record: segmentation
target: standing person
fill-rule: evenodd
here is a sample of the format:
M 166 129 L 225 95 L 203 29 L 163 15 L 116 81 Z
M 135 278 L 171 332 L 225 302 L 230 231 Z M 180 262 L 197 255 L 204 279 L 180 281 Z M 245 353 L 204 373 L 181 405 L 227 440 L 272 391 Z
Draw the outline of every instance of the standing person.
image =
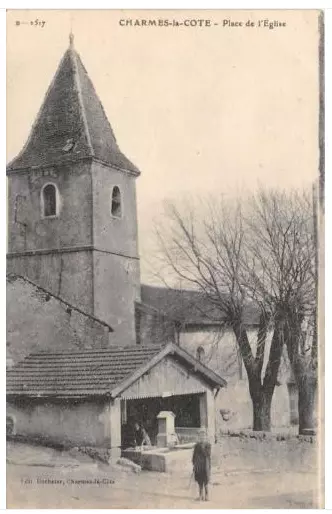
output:
M 208 442 L 205 429 L 201 429 L 199 432 L 199 439 L 194 448 L 192 460 L 193 466 L 193 471 L 195 480 L 198 484 L 199 488 L 199 499 L 202 500 L 208 501 L 208 484 L 210 479 L 211 461 L 211 444 Z

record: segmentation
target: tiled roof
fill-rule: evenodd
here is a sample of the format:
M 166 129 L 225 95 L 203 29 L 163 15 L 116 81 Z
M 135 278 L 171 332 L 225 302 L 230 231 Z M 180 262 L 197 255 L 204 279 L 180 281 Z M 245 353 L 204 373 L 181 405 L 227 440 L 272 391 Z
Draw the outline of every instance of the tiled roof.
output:
M 222 387 L 226 385 L 225 380 L 192 357 L 189 353 L 173 344 L 169 344 L 165 346 L 140 346 L 114 347 L 103 350 L 64 351 L 60 353 L 40 352 L 29 356 L 10 370 L 7 371 L 7 397 L 44 397 L 77 398 L 96 396 L 117 396 L 124 390 L 165 357 L 169 355 L 183 363 L 190 370 L 198 374 L 208 383 L 214 387 Z
M 131 346 L 129 347 L 117 347 L 101 350 L 66 351 L 59 353 L 42 352 L 30 355 L 16 366 L 7 372 L 7 395 L 23 394 L 29 396 L 65 396 L 70 397 L 107 394 L 117 385 L 161 351 L 159 346 L 143 347 Z
M 115 136 L 94 87 L 78 54 L 71 44 L 64 55 L 47 93 L 43 104 L 36 119 L 27 142 L 18 156 L 7 165 L 7 170 L 28 168 L 34 166 L 54 165 L 88 157 L 92 157 L 112 166 L 129 171 L 135 174 L 139 174 L 138 170 L 122 153 L 117 144 Z
M 184 290 L 148 285 L 141 285 L 141 300 L 143 304 L 148 305 L 168 316 L 173 319 L 182 321 L 188 325 L 196 325 L 200 324 L 207 325 L 215 325 L 226 320 L 226 314 L 217 308 L 217 306 L 209 302 L 205 295 L 196 290 Z M 259 314 L 257 309 L 254 304 L 247 304 L 244 313 L 244 322 L 249 325 L 253 325 L 259 323 Z

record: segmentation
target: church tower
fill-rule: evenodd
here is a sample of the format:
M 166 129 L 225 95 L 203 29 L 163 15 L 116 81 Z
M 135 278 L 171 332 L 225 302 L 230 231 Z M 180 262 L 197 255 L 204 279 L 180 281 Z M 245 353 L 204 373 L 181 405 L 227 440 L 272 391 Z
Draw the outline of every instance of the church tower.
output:
M 74 46 L 71 34 L 70 44 L 60 63 L 26 143 L 21 152 L 7 167 L 9 197 L 8 232 L 8 271 L 27 277 L 41 286 L 85 311 L 105 321 L 113 327 L 116 344 L 135 344 L 135 301 L 140 299 L 140 279 L 137 234 L 136 192 L 135 181 L 141 172 L 120 152 L 115 136 L 91 81 Z

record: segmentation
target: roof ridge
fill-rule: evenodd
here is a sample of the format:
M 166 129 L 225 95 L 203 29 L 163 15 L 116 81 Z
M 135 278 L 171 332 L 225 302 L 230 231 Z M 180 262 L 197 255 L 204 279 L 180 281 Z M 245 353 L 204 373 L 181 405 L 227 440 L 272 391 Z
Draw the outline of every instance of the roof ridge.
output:
M 71 354 L 76 355 L 80 355 L 92 353 L 92 354 L 103 353 L 114 353 L 118 352 L 123 353 L 132 350 L 138 351 L 141 350 L 149 350 L 158 351 L 168 345 L 159 345 L 150 345 L 146 346 L 140 345 L 111 345 L 107 347 L 103 348 L 83 348 L 78 350 L 66 349 L 59 351 L 54 352 L 49 350 L 40 350 L 37 352 L 33 352 L 28 355 L 25 359 L 32 358 L 38 356 L 54 356 L 58 355 L 61 356 L 65 354 L 67 356 Z
M 142 282 L 141 287 L 146 287 L 154 289 L 160 289 L 169 291 L 184 292 L 188 292 L 193 293 L 191 292 L 202 294 L 200 290 L 198 289 L 180 288 L 167 286 L 163 285 L 151 284 L 143 284 Z
M 94 154 L 94 159 L 109 165 L 123 171 L 128 172 L 136 176 L 140 174 L 139 170 L 132 163 L 123 153 L 119 146 L 113 129 L 102 102 L 83 62 L 78 52 L 75 49 L 75 62 L 79 80 L 82 104 L 86 118 L 88 129 L 91 130 L 90 139 Z M 100 111 L 100 116 L 98 119 L 98 113 L 94 112 L 92 117 L 104 123 L 104 130 L 103 134 L 104 140 L 104 145 L 113 155 L 113 159 L 103 159 L 103 153 L 98 146 L 98 136 L 96 140 L 96 135 L 94 123 L 95 119 L 91 119 L 91 114 L 89 102 L 95 101 L 95 104 Z M 85 87 L 90 88 L 90 97 L 83 92 Z M 120 157 L 120 162 L 116 159 Z
M 72 61 L 74 69 L 74 79 L 77 90 L 79 101 L 80 112 L 82 117 L 83 123 L 86 133 L 88 144 L 92 154 L 91 156 L 94 157 L 95 155 L 94 149 L 92 145 L 91 139 L 86 113 L 82 92 L 82 89 L 78 70 L 77 59 L 79 56 L 75 49 L 70 45 L 69 49 L 68 49 L 70 57 Z
M 78 52 L 75 49 L 75 56 L 78 60 L 80 65 L 85 73 L 85 74 L 90 81 L 95 94 L 99 102 L 102 111 L 107 123 L 113 137 L 115 145 L 121 154 L 121 151 L 118 145 L 114 130 L 113 129 L 103 105 L 102 101 L 101 101 L 99 96 L 93 83 L 90 78 L 87 70 Z M 82 100 L 84 105 L 84 100 L 82 95 Z M 76 60 L 76 64 L 77 66 L 77 62 Z M 78 70 L 78 74 L 79 76 L 79 72 Z M 85 110 L 85 105 L 84 108 Z

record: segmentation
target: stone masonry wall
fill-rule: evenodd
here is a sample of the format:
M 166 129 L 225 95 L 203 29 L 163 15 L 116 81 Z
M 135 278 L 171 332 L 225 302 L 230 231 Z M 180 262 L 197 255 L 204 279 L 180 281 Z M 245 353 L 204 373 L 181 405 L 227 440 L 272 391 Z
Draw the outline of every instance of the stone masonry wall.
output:
M 18 362 L 32 352 L 43 350 L 50 350 L 56 352 L 65 349 L 96 348 L 104 347 L 108 345 L 112 336 L 109 332 L 109 327 L 103 323 L 71 307 L 66 303 L 55 297 L 23 278 L 11 274 L 7 279 L 7 360 L 9 364 Z

